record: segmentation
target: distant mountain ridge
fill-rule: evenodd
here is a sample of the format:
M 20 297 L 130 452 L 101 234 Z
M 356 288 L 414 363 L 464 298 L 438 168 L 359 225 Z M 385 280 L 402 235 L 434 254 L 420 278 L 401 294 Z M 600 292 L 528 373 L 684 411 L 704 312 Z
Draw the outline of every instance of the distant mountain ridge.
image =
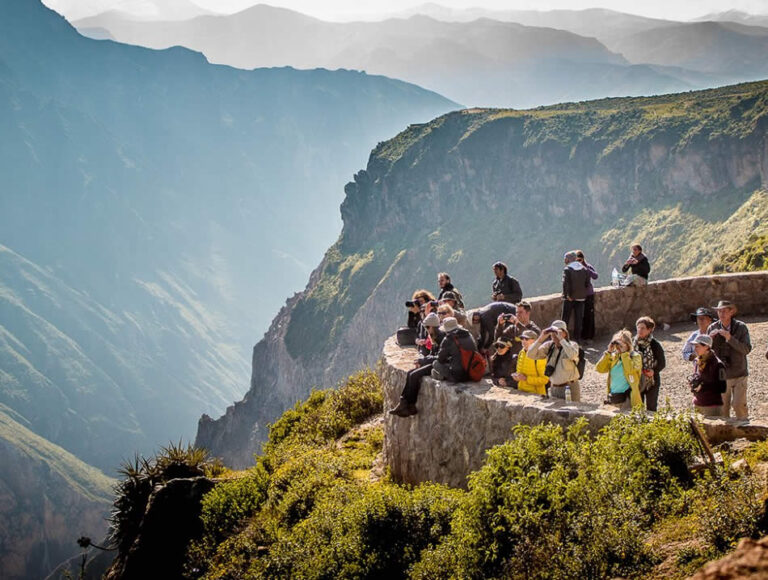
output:
M 436 288 L 436 272 L 448 271 L 470 307 L 489 302 L 493 262 L 504 259 L 528 297 L 559 291 L 563 251 L 581 247 L 600 274 L 598 285 L 609 284 L 611 267 L 623 263 L 631 243 L 639 240 L 652 261 L 652 279 L 709 272 L 716 257 L 744 246 L 750 236 L 768 232 L 768 81 L 710 90 L 646 98 L 607 99 L 526 110 L 477 109 L 453 112 L 425 124 L 415 125 L 373 150 L 368 164 L 345 188 L 342 235 L 310 277 L 306 290 L 290 299 L 254 350 L 250 391 L 220 418 L 202 417 L 196 441 L 235 466 L 248 465 L 266 434 L 266 425 L 309 392 L 312 385 L 331 384 L 360 367 L 376 365 L 384 340 L 406 321 L 403 303 L 416 288 Z
M 297 71 L 290 68 L 246 71 L 211 65 L 199 54 L 180 48 L 158 51 L 83 38 L 65 20 L 35 1 L 9 0 L 0 3 L 0 385 L 0 403 L 13 412 L 14 422 L 35 435 L 30 445 L 54 447 L 111 474 L 122 460 L 192 435 L 199 414 L 219 411 L 246 389 L 250 344 L 262 333 L 274 308 L 301 283 L 323 250 L 338 234 L 341 185 L 364 159 L 372 145 L 411 124 L 459 107 L 445 98 L 407 83 L 350 71 Z M 23 549 L 77 552 L 76 535 L 78 520 L 70 516 L 71 530 L 56 530 L 56 545 L 24 541 L 13 555 L 3 552 L 8 543 L 0 542 L 0 558 L 15 557 L 14 578 L 40 578 L 55 564 Z M 46 497 L 40 484 L 14 487 L 13 505 L 26 506 L 31 530 L 44 535 L 49 521 L 43 517 L 79 502 L 77 486 Z M 42 452 L 30 463 L 14 437 L 8 437 L 5 470 L 49 470 Z
M 234 15 L 203 16 L 184 22 L 135 22 L 113 14 L 79 20 L 74 23 L 84 34 L 105 31 L 115 40 L 139 45 L 160 48 L 178 44 L 200 50 L 210 61 L 248 69 L 260 66 L 291 66 L 299 68 L 350 68 L 407 80 L 437 91 L 467 105 L 527 107 L 550 103 L 601 97 L 679 91 L 696 87 L 691 76 L 684 78 L 675 73 L 642 65 L 634 66 L 596 40 L 550 26 L 540 27 L 483 18 L 467 22 L 444 22 L 422 15 L 371 22 L 332 23 L 281 8 L 257 5 Z M 616 15 L 611 22 L 630 19 L 627 15 Z M 632 31 L 646 28 L 633 25 Z

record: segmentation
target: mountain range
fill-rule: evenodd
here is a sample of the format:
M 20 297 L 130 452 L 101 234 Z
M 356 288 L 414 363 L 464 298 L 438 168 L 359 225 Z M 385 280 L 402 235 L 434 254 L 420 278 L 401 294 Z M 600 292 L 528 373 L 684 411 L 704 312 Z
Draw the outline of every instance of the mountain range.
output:
M 403 79 L 436 91 L 469 106 L 526 107 L 609 96 L 642 95 L 684 91 L 762 78 L 768 54 L 764 39 L 768 29 L 731 22 L 680 22 L 642 17 L 604 9 L 535 11 L 454 10 L 436 5 L 424 5 L 379 22 L 327 22 L 292 11 L 265 5 L 257 5 L 232 15 L 203 15 L 183 21 L 139 21 L 114 11 L 73 21 L 84 35 L 158 48 L 180 45 L 200 50 L 210 61 L 247 69 L 262 66 L 293 66 L 299 68 L 349 68 Z
M 248 466 L 266 435 L 265 425 L 308 394 L 312 384 L 332 384 L 361 367 L 376 365 L 384 340 L 406 321 L 404 303 L 418 287 L 436 290 L 436 273 L 447 270 L 470 308 L 490 302 L 493 262 L 505 261 L 528 297 L 559 291 L 563 252 L 580 247 L 599 272 L 598 286 L 610 283 L 611 268 L 622 264 L 632 243 L 640 242 L 652 262 L 652 279 L 708 273 L 722 254 L 740 250 L 751 237 L 768 231 L 768 81 L 709 90 L 657 97 L 608 99 L 527 110 L 474 109 L 454 112 L 409 129 L 375 148 L 367 165 L 345 188 L 342 234 L 313 273 L 305 290 L 289 300 L 254 350 L 250 391 L 220 418 L 202 417 L 196 441 L 235 466 Z
M 39 467 L 42 454 L 30 455 L 36 441 L 112 475 L 122 460 L 192 435 L 201 412 L 220 412 L 246 389 L 252 340 L 263 332 L 272 313 L 300 285 L 338 233 L 341 187 L 374 144 L 416 121 L 424 121 L 459 106 L 439 95 L 402 82 L 351 71 L 299 71 L 289 68 L 249 71 L 208 64 L 202 56 L 183 48 L 159 51 L 84 38 L 59 15 L 31 0 L 6 0 L 0 4 L 0 297 L 0 400 L 17 424 L 35 435 L 20 449 L 9 428 L 0 435 L 9 452 L 5 470 L 21 470 L 26 461 Z M 26 552 L 14 553 L 28 577 L 41 577 L 39 553 L 61 554 L 54 546 L 67 545 L 74 554 L 77 533 L 99 535 L 86 527 L 87 509 L 79 519 L 66 510 L 70 525 L 46 530 L 48 516 L 67 507 L 35 485 L 2 487 L 3 506 L 29 506 L 28 524 Z M 14 519 L 2 519 L 0 539 L 13 532 Z

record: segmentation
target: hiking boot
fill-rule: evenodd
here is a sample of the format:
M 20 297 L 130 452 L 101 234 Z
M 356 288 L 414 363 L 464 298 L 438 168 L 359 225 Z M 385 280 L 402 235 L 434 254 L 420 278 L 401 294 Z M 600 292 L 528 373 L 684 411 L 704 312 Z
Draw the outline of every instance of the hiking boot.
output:
M 402 397 L 401 397 L 397 406 L 389 411 L 389 413 L 400 417 L 408 417 L 417 413 L 415 405 L 409 403 Z

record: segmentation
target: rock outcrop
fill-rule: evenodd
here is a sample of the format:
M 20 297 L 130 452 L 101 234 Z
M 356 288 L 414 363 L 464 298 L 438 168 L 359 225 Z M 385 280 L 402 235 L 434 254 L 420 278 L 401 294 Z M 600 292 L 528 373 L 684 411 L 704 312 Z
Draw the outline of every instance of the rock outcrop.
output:
M 751 233 L 762 234 L 768 227 L 768 193 L 760 189 L 768 183 L 768 82 L 645 99 L 612 99 L 525 111 L 471 110 L 449 114 L 424 125 L 415 125 L 373 150 L 368 165 L 345 189 L 343 233 L 312 275 L 305 291 L 292 297 L 276 317 L 264 339 L 254 348 L 251 387 L 247 395 L 220 419 L 202 418 L 196 442 L 235 465 L 249 464 L 266 434 L 265 425 L 317 385 L 329 386 L 348 373 L 377 361 L 382 343 L 405 318 L 403 303 L 416 288 L 435 288 L 435 273 L 447 270 L 471 307 L 489 301 L 491 264 L 499 259 L 507 261 L 528 297 L 558 290 L 564 250 L 580 246 L 604 279 L 624 261 L 630 241 L 641 241 L 652 260 L 652 278 L 707 274 L 718 255 L 741 247 Z M 629 321 L 639 309 L 663 321 L 678 320 L 690 311 L 656 311 L 655 298 L 646 303 L 621 301 Z M 680 285 L 678 298 L 689 309 L 687 286 Z M 738 293 L 738 283 L 717 290 Z
M 707 564 L 688 580 L 756 580 L 768 578 L 768 535 L 759 540 L 745 538 L 740 541 L 735 551 L 720 559 Z

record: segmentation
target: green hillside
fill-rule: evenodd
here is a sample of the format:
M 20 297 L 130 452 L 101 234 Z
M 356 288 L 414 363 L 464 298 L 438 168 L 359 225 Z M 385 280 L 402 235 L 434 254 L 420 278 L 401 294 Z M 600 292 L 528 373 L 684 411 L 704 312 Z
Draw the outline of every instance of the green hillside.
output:
M 332 351 L 336 335 L 389 278 L 398 277 L 402 300 L 416 287 L 435 288 L 434 273 L 446 269 L 473 306 L 489 301 L 492 262 L 504 260 L 529 296 L 558 291 L 563 251 L 580 247 L 602 275 L 599 283 L 609 284 L 611 268 L 622 264 L 633 241 L 642 243 L 653 264 L 652 279 L 710 272 L 714 260 L 722 254 L 739 250 L 749 236 L 768 232 L 768 198 L 761 176 L 763 141 L 768 120 L 768 81 L 704 91 L 650 98 L 609 99 L 528 110 L 468 110 L 449 114 L 423 125 L 415 125 L 373 151 L 368 166 L 347 187 L 342 212 L 346 225 L 339 240 L 327 254 L 316 277 L 295 306 L 285 340 L 290 354 L 306 359 Z M 393 328 L 400 313 L 393 312 L 382 325 Z

